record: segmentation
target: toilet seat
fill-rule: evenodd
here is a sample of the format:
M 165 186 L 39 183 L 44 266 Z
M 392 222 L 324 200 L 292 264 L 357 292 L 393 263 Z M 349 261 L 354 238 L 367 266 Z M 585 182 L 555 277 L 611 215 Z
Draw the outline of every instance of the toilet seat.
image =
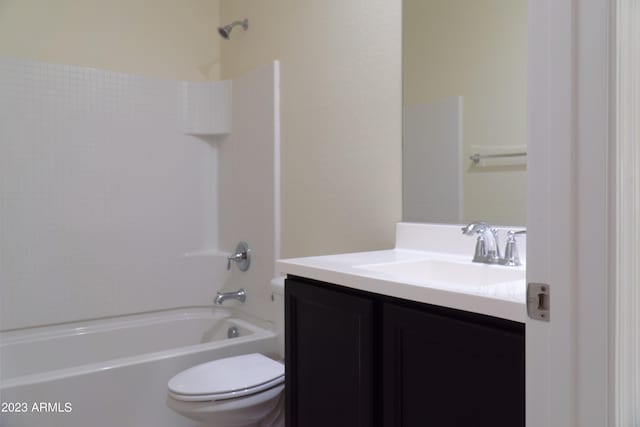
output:
M 260 354 L 249 354 L 216 360 L 192 367 L 174 376 L 168 383 L 169 395 L 177 400 L 194 402 L 223 400 L 242 397 L 258 393 L 280 385 L 284 382 L 284 365 Z

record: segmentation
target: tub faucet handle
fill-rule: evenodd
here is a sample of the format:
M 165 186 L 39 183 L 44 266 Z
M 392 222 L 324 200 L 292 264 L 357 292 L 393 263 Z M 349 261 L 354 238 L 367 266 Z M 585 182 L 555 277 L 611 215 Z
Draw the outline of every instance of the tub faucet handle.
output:
M 239 242 L 235 248 L 235 252 L 227 257 L 227 270 L 231 270 L 231 263 L 232 261 L 236 262 L 240 271 L 247 271 L 249 268 L 251 259 L 250 248 L 246 242 Z

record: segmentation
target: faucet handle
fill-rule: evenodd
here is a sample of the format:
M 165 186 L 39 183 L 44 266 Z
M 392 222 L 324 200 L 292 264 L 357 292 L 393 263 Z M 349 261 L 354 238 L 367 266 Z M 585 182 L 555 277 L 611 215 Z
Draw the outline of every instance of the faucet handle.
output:
M 251 260 L 250 248 L 246 242 L 239 242 L 235 249 L 235 253 L 227 257 L 227 270 L 231 270 L 231 261 L 236 262 L 240 271 L 247 271 L 249 268 Z
M 507 239 L 505 249 L 505 254 L 501 264 L 508 266 L 518 266 L 522 265 L 519 256 L 517 248 L 516 237 L 518 235 L 526 234 L 526 230 L 522 230 L 518 231 L 511 230 L 508 232 Z
M 236 254 L 229 255 L 227 258 L 227 270 L 231 270 L 231 261 L 238 262 L 238 263 L 245 259 L 245 255 L 242 253 L 234 253 Z
M 499 240 L 499 232 L 498 228 L 492 228 L 494 227 L 490 228 L 490 229 L 493 235 L 495 244 L 495 255 L 494 253 L 495 258 L 494 258 L 498 263 L 501 258 Z
M 486 243 L 484 238 L 482 234 L 477 237 L 474 255 L 473 262 L 485 262 L 487 258 L 487 254 Z

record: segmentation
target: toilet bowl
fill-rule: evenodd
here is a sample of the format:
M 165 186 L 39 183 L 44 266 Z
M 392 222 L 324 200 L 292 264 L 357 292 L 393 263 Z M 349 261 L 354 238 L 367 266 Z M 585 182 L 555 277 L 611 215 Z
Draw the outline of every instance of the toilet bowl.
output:
M 260 354 L 249 354 L 216 360 L 192 367 L 174 376 L 168 383 L 167 405 L 176 412 L 188 418 L 198 421 L 204 426 L 218 427 L 275 426 L 281 425 L 282 397 L 284 386 L 284 365 Z

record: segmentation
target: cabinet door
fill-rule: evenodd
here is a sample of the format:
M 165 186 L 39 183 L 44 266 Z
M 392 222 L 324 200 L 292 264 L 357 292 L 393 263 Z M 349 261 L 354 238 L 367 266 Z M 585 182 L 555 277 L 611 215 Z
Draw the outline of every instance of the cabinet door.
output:
M 524 372 L 524 327 L 520 324 L 496 319 L 495 324 L 479 323 L 477 318 L 452 317 L 446 314 L 415 309 L 392 304 L 385 304 L 383 310 L 383 375 L 384 427 L 432 426 L 437 427 L 511 427 L 524 426 Z M 505 327 L 500 327 L 500 322 L 504 322 Z
M 285 321 L 286 407 L 287 427 L 368 427 L 372 425 L 373 398 L 373 304 L 370 300 L 298 280 L 287 279 L 285 287 Z

